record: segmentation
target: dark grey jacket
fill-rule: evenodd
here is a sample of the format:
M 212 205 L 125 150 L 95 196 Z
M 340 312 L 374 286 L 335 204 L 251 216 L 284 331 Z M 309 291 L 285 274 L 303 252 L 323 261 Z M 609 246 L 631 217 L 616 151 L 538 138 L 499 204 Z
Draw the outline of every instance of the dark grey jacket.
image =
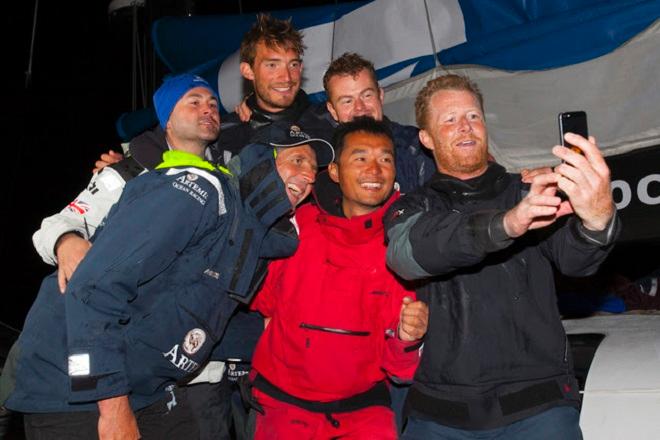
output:
M 430 322 L 422 357 L 408 401 L 409 407 L 419 417 L 432 419 L 444 425 L 476 430 L 489 429 L 505 425 L 558 405 L 578 405 L 578 390 L 573 374 L 568 345 L 556 303 L 553 267 L 570 276 L 585 276 L 595 272 L 608 253 L 619 229 L 615 217 L 605 232 L 598 234 L 588 233 L 575 216 L 550 228 L 530 232 L 515 240 L 510 240 L 503 230 L 503 214 L 521 200 L 526 190 L 518 175 L 507 174 L 500 165 L 490 164 L 486 174 L 465 182 L 437 172 L 427 185 L 397 201 L 385 218 L 389 241 L 388 265 L 403 278 L 419 280 L 418 298 L 427 302 L 430 309 Z

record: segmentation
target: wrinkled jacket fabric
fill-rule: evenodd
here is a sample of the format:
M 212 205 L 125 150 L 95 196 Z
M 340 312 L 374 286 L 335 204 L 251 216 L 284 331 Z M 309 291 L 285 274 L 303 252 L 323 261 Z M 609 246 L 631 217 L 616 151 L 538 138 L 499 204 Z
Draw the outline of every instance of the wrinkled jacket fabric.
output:
M 396 334 L 403 296 L 413 296 L 385 266 L 385 250 L 382 217 L 387 207 L 397 198 L 396 194 L 384 207 L 370 214 L 349 219 L 329 214 L 314 203 L 298 208 L 296 216 L 300 237 L 300 246 L 292 257 L 271 262 L 267 279 L 251 307 L 272 318 L 257 346 L 252 368 L 283 391 L 301 399 L 326 402 L 347 398 L 367 390 L 390 375 L 403 379 L 411 379 L 418 360 L 418 349 L 404 350 L 416 344 L 399 341 Z
M 164 168 L 139 176 L 128 183 L 119 201 L 112 210 L 104 227 L 94 238 L 94 244 L 72 277 L 63 296 L 58 291 L 56 273 L 45 279 L 12 355 L 12 365 L 3 382 L 14 382 L 5 406 L 21 412 L 49 412 L 94 410 L 98 400 L 128 393 L 132 409 L 140 409 L 164 397 L 166 387 L 191 377 L 208 358 L 214 346 L 221 338 L 228 320 L 240 300 L 249 301 L 254 283 L 254 273 L 264 256 L 289 255 L 295 250 L 296 240 L 290 236 L 271 236 L 269 232 L 276 220 L 290 212 L 290 205 L 281 180 L 276 172 L 271 148 L 255 145 L 245 149 L 241 157 L 241 175 L 237 178 L 194 165 Z
M 417 290 L 418 298 L 429 303 L 430 321 L 423 354 L 408 401 L 413 415 L 463 429 L 489 429 L 502 426 L 559 405 L 578 405 L 579 398 L 571 364 L 570 351 L 557 308 L 552 263 L 565 275 L 584 276 L 594 273 L 608 254 L 618 226 L 613 221 L 607 241 L 599 243 L 591 239 L 575 216 L 553 227 L 529 232 L 519 239 L 511 240 L 503 233 L 502 220 L 504 212 L 517 204 L 527 191 L 519 176 L 507 174 L 499 165 L 491 164 L 484 175 L 465 181 L 437 173 L 427 185 L 395 203 L 385 218 L 389 241 L 388 265 L 404 278 L 424 280 Z M 547 381 L 557 382 L 555 399 L 536 405 L 515 401 L 516 392 L 537 385 L 552 387 Z M 417 391 L 434 398 L 435 406 L 446 403 L 447 410 L 429 411 L 431 405 Z

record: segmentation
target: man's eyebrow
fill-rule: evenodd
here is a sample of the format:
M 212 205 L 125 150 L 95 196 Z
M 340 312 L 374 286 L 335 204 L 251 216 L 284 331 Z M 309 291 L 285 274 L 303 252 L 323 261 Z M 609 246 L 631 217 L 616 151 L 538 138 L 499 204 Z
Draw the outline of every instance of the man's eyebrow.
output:
M 302 159 L 307 161 L 311 163 L 314 167 L 318 168 L 316 158 L 313 159 L 303 153 L 295 153 L 290 157 L 293 158 L 298 159 Z
M 358 94 L 362 94 L 369 91 L 375 92 L 376 90 L 376 89 L 372 87 L 368 87 L 359 91 Z M 340 95 L 336 98 L 338 99 L 347 98 L 351 98 L 354 96 L 352 95 L 344 94 L 345 95 Z
M 186 100 L 195 99 L 208 99 L 216 103 L 219 103 L 219 99 L 212 95 L 204 95 L 200 93 L 189 93 L 185 98 Z
M 280 57 L 276 58 L 265 58 L 264 57 L 263 62 L 284 61 L 284 59 Z M 288 61 L 290 62 L 302 62 L 302 60 L 301 58 L 298 58 L 294 59 Z
M 393 148 L 383 147 L 375 147 L 377 148 L 369 147 L 362 148 L 360 147 L 356 147 L 355 149 L 351 150 L 349 155 L 360 154 L 364 154 L 371 150 L 373 150 L 378 154 L 388 154 L 394 156 L 394 152 Z
M 359 154 L 363 154 L 367 152 L 367 148 L 362 148 L 358 147 L 350 151 L 350 155 Z

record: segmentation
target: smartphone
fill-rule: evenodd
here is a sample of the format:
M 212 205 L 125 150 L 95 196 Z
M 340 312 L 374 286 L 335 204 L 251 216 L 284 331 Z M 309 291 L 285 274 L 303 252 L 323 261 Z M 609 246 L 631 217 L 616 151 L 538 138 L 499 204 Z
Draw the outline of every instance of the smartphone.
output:
M 560 140 L 560 144 L 580 154 L 583 154 L 582 150 L 578 147 L 568 143 L 564 139 L 564 134 L 568 132 L 574 133 L 582 136 L 588 140 L 587 116 L 585 111 L 572 111 L 570 112 L 563 112 L 558 114 L 558 120 Z

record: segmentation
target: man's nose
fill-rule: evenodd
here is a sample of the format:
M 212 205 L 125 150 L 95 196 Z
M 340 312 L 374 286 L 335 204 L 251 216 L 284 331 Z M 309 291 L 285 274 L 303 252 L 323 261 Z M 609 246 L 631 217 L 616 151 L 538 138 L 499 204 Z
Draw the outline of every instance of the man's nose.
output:
M 366 173 L 373 175 L 380 175 L 382 172 L 381 166 L 378 161 L 374 159 L 375 160 L 369 160 L 366 165 L 365 170 Z
M 470 121 L 466 118 L 468 117 L 461 117 L 459 121 L 459 130 L 462 132 L 468 132 L 472 131 L 472 127 Z
M 279 77 L 281 81 L 292 82 L 292 77 L 290 68 L 288 66 L 284 66 L 281 70 L 280 75 Z
M 209 102 L 204 102 L 201 107 L 203 114 L 208 114 L 213 112 L 214 110 L 214 105 L 213 105 Z
M 307 182 L 311 184 L 315 182 L 316 175 L 317 169 L 311 166 L 311 165 L 307 165 L 302 167 L 301 172 L 302 176 Z
M 363 102 L 362 98 L 357 98 L 355 101 L 355 106 L 354 104 L 355 112 L 358 113 L 358 114 L 363 112 L 366 110 L 366 106 L 364 104 L 364 100 Z

